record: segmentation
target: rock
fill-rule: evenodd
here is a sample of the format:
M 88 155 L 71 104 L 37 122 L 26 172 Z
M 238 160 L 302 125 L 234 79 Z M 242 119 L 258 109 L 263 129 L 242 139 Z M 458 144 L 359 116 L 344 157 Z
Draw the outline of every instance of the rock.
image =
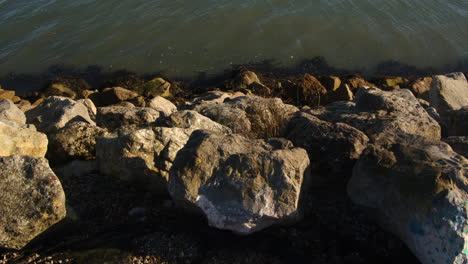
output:
M 453 149 L 453 150 L 459 154 L 464 156 L 464 157 L 468 158 L 468 137 L 466 136 L 451 136 L 447 138 L 442 139 L 444 140 L 443 141 L 450 145 Z
M 248 90 L 249 90 L 254 94 L 265 97 L 271 96 L 271 89 L 268 87 L 260 83 L 255 83 L 257 82 L 253 83 L 248 86 Z
M 146 107 L 146 101 L 145 97 L 139 96 L 134 98 L 127 101 L 133 104 L 137 107 Z
M 170 101 L 160 96 L 157 96 L 155 97 L 149 101 L 149 105 L 148 107 L 152 108 L 161 113 L 165 116 L 169 116 L 173 113 L 177 111 L 177 107 Z
M 441 136 L 441 129 L 439 125 L 426 111 L 410 91 L 406 89 L 402 89 L 393 91 L 385 91 L 375 88 L 362 88 L 357 91 L 354 102 L 334 102 L 324 107 L 320 107 L 306 111 L 322 120 L 334 123 L 341 122 L 352 126 L 363 132 L 372 140 L 376 139 L 382 135 L 396 133 L 405 133 L 419 135 L 435 140 L 439 140 Z
M 332 92 L 338 89 L 341 85 L 341 81 L 339 77 L 335 76 L 318 76 L 317 78 L 320 82 L 326 89 L 328 92 Z
M 26 155 L 35 157 L 40 158 L 44 157 L 47 151 L 48 141 L 47 136 L 34 130 L 31 128 L 20 126 L 15 123 L 10 123 L 0 119 L 0 156 L 21 155 Z
M 248 139 L 238 135 L 225 135 L 203 130 L 193 132 L 188 142 L 178 153 L 170 172 L 169 191 L 173 199 L 178 202 L 205 214 L 210 225 L 217 228 L 230 230 L 242 234 L 249 234 L 296 217 L 298 212 L 298 202 L 304 174 L 310 163 L 305 150 L 298 148 L 276 149 L 265 141 Z
M 348 84 L 351 90 L 351 91 L 355 92 L 358 88 L 363 87 L 375 87 L 375 85 L 371 83 L 366 81 L 365 79 L 358 75 L 351 75 L 349 76 L 345 76 L 341 78 L 342 80 L 342 85 Z
M 15 91 L 7 90 L 0 89 L 0 100 L 4 99 L 12 101 L 13 97 L 15 97 Z
M 295 146 L 303 148 L 307 151 L 312 164 L 319 167 L 323 171 L 327 172 L 327 174 L 334 173 L 345 173 L 351 170 L 355 162 L 360 156 L 362 152 L 366 147 L 369 140 L 367 136 L 362 132 L 344 123 L 331 123 L 323 121 L 309 114 L 303 113 L 299 113 L 295 118 L 291 120 L 288 138 L 293 142 Z
M 65 217 L 66 213 L 65 204 L 65 196 L 60 182 L 53 172 L 50 168 L 46 159 L 42 158 L 37 159 L 29 156 L 21 156 L 16 155 L 7 157 L 0 157 L 0 209 L 2 217 L 0 217 L 0 247 L 15 249 L 21 249 L 30 241 L 35 237 Z
M 164 125 L 168 127 L 174 127 L 196 129 L 202 129 L 214 131 L 216 132 L 229 134 L 231 131 L 229 128 L 215 122 L 207 117 L 202 115 L 195 111 L 191 110 L 185 110 L 176 112 L 171 115 L 164 121 Z
M 11 101 L 9 100 L 4 99 L 0 100 L 0 120 L 8 120 L 16 123 L 20 125 L 24 125 L 26 122 L 26 117 L 22 111 Z
M 467 229 L 468 225 L 467 219 L 468 183 L 468 160 L 454 152 L 447 144 L 439 141 L 433 141 L 413 135 L 389 135 L 377 144 L 371 144 L 363 153 L 354 168 L 352 177 L 348 185 L 348 193 L 354 203 L 371 208 L 377 215 L 381 226 L 397 235 L 419 259 L 423 263 L 468 263 L 466 252 L 468 239 Z
M 36 107 L 26 112 L 27 122 L 35 125 L 40 132 L 46 133 L 52 133 L 65 126 L 68 122 L 81 121 L 87 122 L 90 124 L 94 124 L 88 113 L 88 110 L 86 106 L 70 99 L 63 97 L 52 96 L 46 99 Z
M 445 115 L 446 112 L 452 110 L 457 110 L 463 107 L 468 105 L 468 85 L 467 81 L 465 77 L 462 73 L 453 73 L 445 75 L 438 75 L 433 78 L 429 92 L 429 101 L 431 105 L 436 108 L 441 115 Z
M 241 96 L 233 99 L 225 99 L 223 103 L 209 102 L 204 102 L 194 105 L 192 109 L 220 124 L 225 126 L 231 128 L 234 133 L 238 133 L 251 138 L 261 138 L 278 137 L 283 136 L 286 132 L 287 124 L 289 121 L 299 109 L 296 107 L 288 104 L 284 104 L 282 100 L 278 98 L 264 98 L 256 96 Z
M 210 103 L 220 104 L 224 102 L 224 100 L 229 99 L 233 99 L 241 96 L 245 96 L 245 94 L 241 92 L 231 93 L 224 92 L 218 91 L 210 91 L 201 96 L 194 99 L 190 102 L 188 104 L 193 108 L 197 106 L 195 105 Z
M 116 104 L 110 106 L 115 107 L 119 107 L 132 108 L 136 107 L 135 105 L 129 102 L 125 101 L 124 102 L 120 102 Z
M 72 99 L 77 99 L 84 98 L 83 92 L 91 88 L 87 82 L 83 79 L 79 78 L 75 78 L 59 77 L 61 78 L 56 78 L 50 81 L 49 85 L 43 93 L 47 96 L 59 96 L 68 97 Z
M 351 101 L 355 98 L 348 84 L 344 84 L 335 90 L 327 93 L 324 97 L 324 101 L 325 103 L 329 103 L 337 101 Z
M 414 81 L 414 82 L 410 84 L 410 89 L 416 97 L 429 101 L 429 92 L 431 85 L 432 81 L 432 77 L 422 77 L 424 78 L 419 78 Z
M 16 102 L 17 107 L 23 112 L 25 112 L 33 108 L 32 104 L 27 100 L 20 100 L 17 104 Z
M 185 144 L 194 129 L 170 128 L 156 127 L 154 130 L 149 128 L 145 129 L 141 129 L 125 135 L 119 136 L 111 136 L 98 139 L 96 148 L 97 158 L 100 170 L 103 174 L 118 178 L 125 181 L 145 185 L 152 189 L 156 192 L 162 194 L 166 193 L 166 187 L 169 175 L 168 172 L 177 153 Z
M 96 105 L 100 107 L 103 106 L 107 106 L 117 104 L 121 102 L 130 100 L 138 96 L 136 92 L 128 90 L 124 88 L 120 87 L 114 87 L 110 88 L 105 89 L 101 92 L 95 93 L 90 96 L 90 98 L 94 103 Z
M 377 75 L 372 78 L 371 81 L 373 83 L 383 90 L 391 91 L 396 89 L 400 89 L 402 86 L 405 87 L 409 86 L 409 80 L 405 78 L 401 77 L 389 76 L 381 75 Z
M 430 107 L 430 103 L 427 101 L 423 99 L 419 98 L 417 98 L 418 102 L 420 103 L 422 107 L 426 109 Z
M 132 125 L 147 124 L 155 122 L 160 116 L 159 112 L 151 108 L 143 108 L 135 107 L 131 108 L 116 106 L 111 106 L 109 107 L 102 107 L 98 108 L 96 120 L 98 126 L 112 130 L 124 126 Z
M 161 78 L 155 78 L 135 88 L 135 92 L 136 90 L 140 95 L 148 97 L 154 97 L 158 96 L 167 97 L 171 95 L 171 90 L 170 92 L 171 84 L 165 80 Z
M 40 104 L 41 103 L 46 99 L 42 97 L 38 99 L 32 103 L 32 107 L 33 105 L 34 107 Z
M 81 100 L 77 100 L 77 102 L 82 104 L 85 105 L 88 111 L 88 113 L 92 120 L 95 120 L 97 112 L 97 108 L 96 107 L 91 99 L 79 99 Z
M 21 101 L 22 99 L 20 97 L 16 96 L 14 96 L 11 101 L 16 104 L 17 103 Z
M 77 121 L 77 122 L 70 123 L 53 134 L 49 135 L 49 150 L 47 153 L 47 158 L 54 164 L 62 163 L 70 160 L 77 159 L 89 160 L 95 158 L 95 147 L 97 138 L 104 136 L 106 132 L 106 130 L 91 124 L 84 122 Z
M 145 82 L 137 75 L 132 73 L 128 73 L 116 72 L 114 76 L 109 79 L 104 85 L 106 87 L 122 87 L 129 90 L 133 90 L 137 87 L 142 86 Z
M 282 84 L 285 90 L 285 96 L 291 100 L 296 104 L 315 106 L 323 104 L 324 99 L 323 98 L 327 91 L 325 88 L 315 77 L 305 73 L 302 77 L 297 80 L 287 81 Z
M 255 84 L 259 84 L 257 85 L 263 86 L 263 85 L 258 77 L 254 72 L 246 70 L 243 70 L 232 79 L 231 80 L 227 80 L 224 85 L 228 90 L 237 90 L 248 89 L 250 85 Z
M 447 111 L 442 119 L 444 123 L 446 126 L 445 130 L 447 135 L 450 136 L 468 136 L 468 106 L 466 106 L 458 110 L 448 111 Z

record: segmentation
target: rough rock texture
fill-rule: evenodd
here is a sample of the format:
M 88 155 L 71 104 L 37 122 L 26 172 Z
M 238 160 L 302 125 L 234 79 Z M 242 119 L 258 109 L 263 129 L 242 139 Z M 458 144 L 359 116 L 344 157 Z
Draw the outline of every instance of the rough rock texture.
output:
M 439 141 L 432 141 L 413 135 L 388 135 L 385 140 L 380 141 L 378 145 L 370 145 L 364 152 L 354 168 L 353 175 L 348 185 L 348 192 L 353 202 L 373 209 L 379 217 L 380 224 L 386 229 L 391 231 L 404 241 L 410 249 L 419 259 L 423 263 L 467 263 L 468 241 L 468 235 L 466 231 L 468 227 L 468 192 L 468 160 L 454 152 L 447 144 Z
M 84 79 L 80 78 L 75 78 L 59 77 L 54 79 L 50 81 L 49 85 L 44 92 L 46 96 L 61 96 L 68 97 L 74 99 L 84 98 L 85 91 L 89 90 L 90 86 Z
M 27 122 L 35 125 L 39 131 L 46 133 L 54 132 L 63 127 L 70 121 L 83 121 L 94 124 L 88 113 L 88 110 L 86 106 L 70 99 L 63 97 L 52 96 L 46 99 L 34 108 L 26 112 Z
M 148 107 L 152 108 L 158 111 L 163 114 L 163 115 L 168 116 L 177 111 L 177 107 L 170 101 L 160 96 L 157 96 L 150 100 Z
M 135 89 L 140 95 L 148 97 L 153 97 L 158 96 L 167 97 L 171 95 L 171 83 L 170 83 L 165 80 L 161 78 L 155 78 L 151 80 L 135 88 Z
M 106 106 L 116 104 L 121 102 L 130 100 L 138 96 L 136 92 L 128 90 L 124 88 L 120 87 L 113 87 L 111 88 L 107 88 L 100 92 L 92 94 L 90 98 L 94 103 L 95 105 L 100 106 Z
M 1 89 L 0 87 L 0 100 L 3 99 L 9 100 L 13 101 L 13 99 L 15 96 L 15 91 Z
M 107 175 L 120 178 L 121 180 L 146 184 L 150 184 L 153 189 L 158 192 L 166 193 L 166 185 L 169 177 L 168 172 L 177 153 L 186 143 L 193 129 L 157 127 L 153 129 L 141 129 L 126 135 L 118 136 L 110 136 L 98 139 L 96 149 L 97 160 L 101 172 Z
M 424 78 L 419 78 L 413 82 L 410 86 L 410 89 L 416 97 L 421 98 L 425 100 L 429 100 L 429 92 L 431 85 L 432 81 L 432 77 L 422 77 Z
M 86 160 L 95 158 L 95 147 L 97 138 L 104 136 L 106 130 L 88 123 L 79 121 L 68 124 L 53 134 L 49 135 L 49 150 L 47 153 L 47 157 L 51 162 L 58 163 L 74 159 L 82 159 Z
M 451 136 L 447 138 L 442 139 L 444 140 L 443 141 L 450 145 L 454 151 L 468 158 L 468 136 Z
M 48 140 L 46 135 L 36 131 L 35 129 L 24 126 L 19 126 L 15 123 L 0 120 L 0 156 L 21 155 L 26 155 L 35 157 L 39 158 L 44 157 L 47 151 Z
M 130 108 L 115 106 L 105 107 L 98 108 L 98 111 L 96 119 L 97 125 L 104 128 L 113 129 L 120 128 L 118 127 L 129 125 L 148 124 L 156 121 L 160 116 L 159 112 L 151 108 L 140 108 L 138 107 Z
M 302 77 L 297 80 L 287 81 L 282 84 L 286 96 L 296 104 L 315 106 L 323 104 L 324 100 L 324 96 L 327 92 L 327 89 L 313 76 L 305 73 Z
M 409 90 L 403 89 L 392 91 L 383 91 L 376 88 L 360 88 L 356 94 L 355 102 L 336 102 L 323 107 L 316 108 L 308 111 L 307 112 L 318 117 L 319 119 L 330 122 L 340 122 L 348 124 L 362 131 L 371 139 L 375 139 L 386 133 L 404 133 L 420 135 L 432 139 L 439 140 L 441 136 L 441 129 L 439 125 L 425 110 L 414 96 Z
M 344 123 L 330 123 L 319 119 L 309 114 L 303 113 L 299 113 L 295 118 L 291 120 L 289 127 L 289 134 L 287 138 L 291 140 L 296 146 L 306 149 L 312 164 L 325 171 L 337 173 L 349 171 L 360 156 L 362 152 L 367 146 L 369 139 L 364 133 Z
M 81 100 L 77 100 L 77 102 L 82 104 L 85 105 L 88 110 L 88 113 L 92 120 L 95 120 L 97 112 L 97 109 L 95 105 L 91 99 L 79 99 Z
M 204 129 L 222 133 L 231 133 L 231 129 L 218 123 L 199 113 L 195 111 L 191 110 L 185 110 L 179 111 L 174 113 L 167 118 L 164 122 L 165 125 L 169 127 L 175 127 L 197 129 Z
M 453 110 L 457 110 L 463 107 L 468 105 L 468 84 L 466 79 L 463 73 L 453 73 L 445 75 L 438 75 L 433 78 L 429 92 L 429 100 L 430 104 L 434 107 L 443 115 L 448 111 Z
M 231 128 L 234 133 L 239 133 L 245 136 L 253 138 L 266 138 L 284 135 L 288 122 L 298 110 L 298 108 L 288 104 L 284 104 L 280 98 L 264 98 L 256 96 L 241 96 L 233 99 L 225 99 L 223 103 L 209 102 L 203 101 L 191 108 L 196 111 L 218 123 L 227 127 Z
M 170 172 L 169 191 L 174 200 L 203 211 L 211 226 L 244 234 L 248 234 L 265 228 L 271 225 L 294 217 L 297 213 L 299 196 L 304 175 L 309 163 L 306 151 L 299 148 L 292 148 L 290 142 L 283 140 L 272 140 L 271 143 L 263 140 L 254 140 L 245 138 L 239 135 L 225 135 L 202 130 L 198 130 L 193 133 L 184 148 L 180 150 Z
M 351 90 L 348 84 L 346 84 L 342 85 L 333 91 L 329 91 L 324 97 L 324 101 L 325 103 L 329 103 L 337 101 L 351 101 L 354 99 L 354 95 Z
M 0 210 L 1 214 L 0 221 L 0 247 L 16 249 L 20 249 L 35 237 L 65 217 L 66 213 L 65 206 L 65 196 L 60 182 L 53 172 L 50 168 L 46 159 L 42 158 L 37 159 L 32 157 L 15 155 L 7 157 L 0 157 Z
M 448 111 L 446 112 L 442 119 L 445 126 L 445 130 L 444 132 L 449 136 L 468 136 L 468 106 L 466 106 L 458 110 Z
M 241 92 L 232 93 L 217 91 L 209 91 L 203 95 L 194 99 L 190 102 L 189 101 L 185 107 L 185 108 L 189 107 L 190 108 L 195 108 L 200 104 L 215 103 L 220 104 L 224 102 L 224 100 L 229 99 L 233 99 L 241 96 L 245 96 L 245 94 Z
M 22 111 L 11 101 L 10 100 L 2 99 L 4 100 L 0 100 L 0 120 L 8 120 L 16 123 L 21 125 L 22 124 L 24 125 L 26 122 L 26 117 Z

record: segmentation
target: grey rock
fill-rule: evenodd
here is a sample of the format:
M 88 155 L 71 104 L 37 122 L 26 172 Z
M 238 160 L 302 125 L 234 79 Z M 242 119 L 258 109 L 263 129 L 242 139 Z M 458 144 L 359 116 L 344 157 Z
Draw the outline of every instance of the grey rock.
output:
M 314 165 L 327 172 L 341 173 L 346 172 L 351 170 L 355 162 L 360 156 L 362 152 L 367 146 L 369 139 L 364 133 L 355 128 L 343 123 L 330 123 L 319 119 L 309 114 L 303 113 L 299 113 L 290 123 L 290 131 L 288 138 L 297 146 L 303 148 L 308 152 L 309 158 Z
M 76 101 L 86 106 L 89 115 L 93 121 L 95 120 L 97 112 L 97 109 L 95 105 L 92 100 L 88 99 L 80 99 Z
M 464 106 L 468 105 L 468 84 L 466 79 L 463 73 L 453 73 L 445 75 L 438 75 L 433 78 L 429 92 L 429 100 L 430 104 L 438 110 L 438 112 L 444 115 L 446 111 L 457 110 Z
M 115 106 L 109 107 L 100 107 L 97 114 L 96 121 L 98 126 L 112 130 L 124 126 L 145 124 L 149 124 L 155 122 L 160 116 L 159 112 L 151 108 L 143 108 L 137 107 L 131 108 Z
M 4 120 L 0 120 L 0 156 L 21 155 L 26 155 L 35 157 L 39 158 L 44 157 L 47 151 L 48 144 L 48 140 L 46 135 L 42 133 L 36 131 L 35 128 L 26 126 L 21 126 L 16 123 Z
M 468 158 L 468 136 L 449 136 L 451 137 L 444 138 L 443 141 L 450 145 L 454 151 L 467 158 Z
M 42 158 L 37 159 L 29 156 L 21 156 L 15 155 L 7 157 L 0 157 L 0 210 L 1 214 L 0 221 L 0 247 L 15 249 L 21 249 L 35 237 L 65 217 L 66 213 L 65 204 L 65 196 L 60 182 L 56 176 L 50 168 L 46 159 Z
M 169 116 L 173 113 L 177 111 L 177 107 L 170 101 L 161 96 L 157 96 L 155 97 L 149 101 L 149 103 L 148 107 L 152 108 L 158 111 L 164 115 L 165 116 Z
M 315 116 L 322 120 L 334 123 L 341 122 L 352 126 L 363 132 L 372 140 L 376 139 L 385 134 L 405 133 L 418 135 L 437 140 L 441 139 L 441 130 L 440 126 L 426 111 L 410 91 L 406 89 L 402 89 L 391 91 L 385 91 L 375 88 L 359 88 L 354 102 L 335 102 L 323 107 L 314 108 L 305 112 Z
M 353 175 L 348 185 L 348 193 L 354 203 L 371 208 L 377 215 L 381 226 L 397 235 L 409 248 L 422 263 L 467 263 L 466 247 L 468 240 L 468 235 L 466 231 L 468 227 L 468 192 L 468 160 L 456 153 L 445 143 L 438 141 L 433 141 L 413 135 L 389 135 L 376 144 L 371 144 L 364 152 L 354 167 Z
M 231 133 L 231 129 L 218 123 L 203 115 L 195 111 L 191 110 L 182 110 L 172 114 L 165 120 L 164 124 L 169 127 L 175 127 L 197 129 L 203 129 L 220 132 L 221 133 Z
M 248 139 L 238 135 L 226 135 L 204 130 L 198 130 L 193 132 L 188 142 L 178 153 L 170 172 L 169 191 L 173 199 L 179 203 L 205 214 L 210 225 L 217 228 L 230 230 L 243 234 L 249 234 L 275 224 L 294 219 L 298 212 L 298 202 L 304 175 L 310 163 L 305 150 L 300 148 L 277 149 L 263 140 Z
M 11 101 L 10 100 L 2 99 L 4 100 L 0 100 L 0 120 L 8 120 L 14 122 L 18 124 L 25 124 L 26 122 L 26 117 L 22 111 Z
M 26 112 L 27 122 L 35 125 L 38 131 L 48 134 L 49 133 L 54 132 L 63 127 L 69 122 L 79 121 L 83 121 L 91 124 L 95 124 L 89 116 L 87 107 L 82 104 L 65 97 L 52 96 L 46 99 L 34 108 Z

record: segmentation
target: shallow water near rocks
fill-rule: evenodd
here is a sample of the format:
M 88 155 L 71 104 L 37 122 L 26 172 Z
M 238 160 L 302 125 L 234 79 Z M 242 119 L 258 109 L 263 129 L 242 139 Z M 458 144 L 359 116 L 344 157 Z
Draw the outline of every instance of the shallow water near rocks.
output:
M 266 1 L 246 0 L 233 1 L 223 0 L 125 0 L 121 1 L 107 0 L 36 0 L 0 0 L 0 76 L 10 72 L 37 73 L 54 64 L 62 64 L 82 66 L 99 65 L 108 70 L 124 68 L 139 72 L 165 71 L 177 76 L 193 76 L 201 72 L 213 72 L 228 68 L 233 64 L 242 64 L 270 59 L 287 66 L 306 58 L 323 55 L 332 66 L 347 68 L 367 68 L 387 60 L 394 60 L 419 67 L 437 67 L 456 63 L 468 57 L 468 2 L 464 0 L 426 0 L 270 0 Z

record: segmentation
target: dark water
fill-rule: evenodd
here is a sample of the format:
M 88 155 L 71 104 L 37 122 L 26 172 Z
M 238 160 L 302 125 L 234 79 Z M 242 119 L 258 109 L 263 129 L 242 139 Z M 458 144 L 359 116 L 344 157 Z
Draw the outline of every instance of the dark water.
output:
M 305 58 L 323 55 L 332 66 L 347 68 L 360 68 L 371 67 L 385 60 L 394 60 L 419 67 L 437 67 L 455 63 L 468 57 L 468 0 L 256 0 L 43 0 L 0 0 L 0 75 L 12 72 L 37 73 L 54 64 L 67 64 L 79 66 L 99 65 L 108 70 L 124 68 L 139 72 L 146 72 L 164 70 L 175 75 L 192 76 L 200 72 L 212 72 L 227 68 L 231 65 L 267 59 L 273 59 L 286 66 Z

